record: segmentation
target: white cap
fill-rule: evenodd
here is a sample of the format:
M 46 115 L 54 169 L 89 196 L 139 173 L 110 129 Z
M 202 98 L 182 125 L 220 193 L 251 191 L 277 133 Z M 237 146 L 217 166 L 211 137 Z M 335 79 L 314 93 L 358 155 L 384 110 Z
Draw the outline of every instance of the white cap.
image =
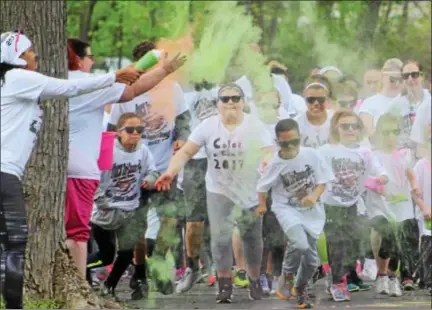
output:
M 1 54 L 0 63 L 5 63 L 10 65 L 23 66 L 27 65 L 26 61 L 20 58 L 21 55 L 32 46 L 32 44 L 28 37 L 24 35 L 19 32 L 7 32 L 1 34 Z

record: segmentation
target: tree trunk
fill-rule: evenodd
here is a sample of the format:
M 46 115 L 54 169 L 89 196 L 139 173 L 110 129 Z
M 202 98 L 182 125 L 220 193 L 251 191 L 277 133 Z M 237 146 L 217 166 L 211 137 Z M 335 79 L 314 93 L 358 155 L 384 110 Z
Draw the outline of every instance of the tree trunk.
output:
M 406 30 L 408 22 L 408 13 L 410 1 L 405 1 L 403 5 L 403 11 L 399 26 L 399 32 L 402 43 L 403 42 L 406 35 Z
M 91 27 L 91 23 L 93 12 L 94 12 L 94 8 L 97 2 L 96 0 L 90 0 L 87 6 L 87 10 L 81 14 L 80 23 L 80 39 L 86 42 L 88 42 L 91 40 L 91 36 L 89 34 Z
M 61 308 L 94 308 L 100 306 L 100 301 L 90 290 L 85 280 L 80 278 L 71 260 L 64 243 L 65 236 L 64 227 L 64 205 L 67 161 L 68 157 L 68 106 L 65 100 L 46 101 L 42 105 L 44 113 L 43 124 L 40 131 L 38 143 L 31 156 L 23 181 L 28 216 L 29 234 L 26 257 L 25 295 L 30 298 L 55 300 Z M 21 27 L 27 36 L 32 40 L 34 48 L 40 56 L 39 69 L 41 73 L 60 78 L 67 78 L 66 41 L 66 0 L 58 1 L 41 0 L 39 1 L 0 1 L 0 23 L 2 31 L 13 30 Z
M 361 30 L 364 32 L 360 35 L 362 48 L 363 51 L 367 51 L 370 46 L 371 48 L 374 37 L 375 32 L 379 19 L 379 11 L 382 1 L 376 1 L 372 0 L 367 2 L 366 12 L 364 16 L 363 22 L 363 26 Z

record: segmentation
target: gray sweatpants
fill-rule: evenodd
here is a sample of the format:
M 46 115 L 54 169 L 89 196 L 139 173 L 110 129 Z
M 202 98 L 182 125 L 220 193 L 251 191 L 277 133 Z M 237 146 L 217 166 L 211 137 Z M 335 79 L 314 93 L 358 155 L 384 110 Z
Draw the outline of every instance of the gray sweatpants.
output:
M 285 233 L 288 239 L 288 245 L 285 252 L 283 265 L 282 268 L 284 274 L 297 274 L 296 281 L 296 287 L 301 288 L 306 286 L 309 280 L 315 272 L 320 262 L 317 249 L 317 239 L 309 235 L 305 230 L 302 225 L 296 225 L 285 231 Z
M 210 227 L 211 241 L 211 250 L 216 269 L 219 271 L 230 271 L 233 264 L 232 234 L 235 226 L 237 226 L 244 244 L 244 254 L 247 267 L 259 267 L 261 263 L 263 247 L 262 232 L 262 217 L 257 216 L 252 210 L 237 208 L 231 200 L 223 195 L 207 192 L 207 209 Z

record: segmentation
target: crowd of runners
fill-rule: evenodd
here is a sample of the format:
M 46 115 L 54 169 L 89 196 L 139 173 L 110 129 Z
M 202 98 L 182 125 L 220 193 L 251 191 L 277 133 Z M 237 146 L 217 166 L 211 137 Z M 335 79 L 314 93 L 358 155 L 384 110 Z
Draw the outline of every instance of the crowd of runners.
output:
M 366 70 L 361 84 L 352 77 L 359 72 L 344 72 L 333 66 L 312 68 L 301 93 L 295 94 L 289 84 L 290 71 L 277 61 L 268 61 L 268 73 L 273 83 L 272 90 L 263 92 L 248 75 L 218 86 L 203 80 L 197 84 L 168 77 L 185 63 L 185 56 L 169 58 L 164 52 L 157 65 L 144 72 L 131 66 L 102 75 L 90 74 L 95 59 L 89 44 L 77 39 L 68 39 L 68 80 L 57 79 L 37 73 L 37 57 L 29 38 L 19 30 L 1 34 L 1 193 L 0 222 L 1 252 L 1 291 L 7 308 L 21 308 L 27 228 L 27 222 L 21 181 L 43 119 L 40 101 L 69 97 L 69 152 L 65 206 L 66 243 L 80 275 L 105 298 L 116 298 L 116 286 L 128 274 L 132 300 L 147 299 L 151 289 L 166 295 L 186 293 L 202 282 L 217 287 L 216 303 L 232 303 L 234 286 L 248 289 L 251 300 L 259 300 L 271 295 L 286 301 L 295 300 L 298 309 L 312 308 L 316 280 L 326 278 L 326 291 L 335 302 L 350 301 L 350 293 L 372 289 L 378 293 L 400 298 L 405 291 L 432 287 L 431 262 L 431 105 L 430 84 L 420 63 L 414 60 L 390 59 L 380 66 Z M 100 162 L 102 137 L 110 137 L 109 131 L 115 133 L 111 167 L 101 169 Z M 132 48 L 133 63 L 157 47 L 154 42 L 144 41 Z

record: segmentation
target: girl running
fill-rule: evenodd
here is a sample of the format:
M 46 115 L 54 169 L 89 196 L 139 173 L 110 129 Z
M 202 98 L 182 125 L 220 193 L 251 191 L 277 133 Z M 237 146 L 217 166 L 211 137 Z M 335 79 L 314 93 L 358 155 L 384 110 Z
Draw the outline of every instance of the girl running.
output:
M 219 288 L 217 303 L 232 303 L 232 247 L 231 236 L 236 222 L 240 230 L 243 241 L 249 278 L 251 299 L 261 299 L 262 292 L 259 282 L 261 260 L 263 247 L 262 238 L 262 219 L 255 214 L 258 201 L 255 189 L 258 178 L 258 167 L 263 155 L 267 152 L 272 152 L 273 146 L 270 135 L 263 123 L 252 116 L 245 114 L 243 110 L 245 104 L 243 91 L 235 84 L 228 84 L 221 87 L 218 93 L 218 105 L 219 114 L 205 120 L 195 128 L 185 145 L 174 155 L 167 170 L 157 181 L 157 188 L 162 189 L 168 189 L 174 178 L 190 159 L 204 146 L 206 151 L 208 162 L 206 177 L 207 199 L 207 210 L 209 218 L 211 237 L 212 256 L 216 266 Z
M 381 245 L 378 249 L 374 249 L 378 268 L 378 277 L 375 292 L 396 297 L 402 296 L 400 285 L 396 275 L 396 271 L 400 260 L 401 264 L 401 278 L 406 281 L 412 280 L 412 262 L 407 259 L 411 251 L 417 252 L 418 242 L 408 238 L 414 218 L 414 210 L 411 193 L 418 190 L 417 184 L 412 167 L 413 163 L 410 149 L 398 149 L 398 137 L 400 133 L 400 117 L 389 114 L 385 114 L 378 119 L 375 137 L 376 149 L 373 153 L 388 174 L 389 180 L 385 187 L 380 190 L 376 189 L 369 190 L 367 194 L 367 203 L 368 215 L 371 219 L 374 234 L 378 234 L 381 239 Z
M 332 284 L 329 290 L 335 301 L 350 300 L 348 288 L 344 280 L 344 275 L 349 272 L 347 281 L 360 287 L 364 285 L 355 272 L 356 262 L 361 251 L 359 248 L 362 238 L 361 234 L 362 230 L 359 226 L 358 215 L 360 210 L 364 209 L 364 203 L 361 196 L 365 190 L 365 183 L 371 172 L 377 175 L 377 181 L 384 184 L 388 181 L 385 172 L 370 150 L 359 145 L 364 136 L 364 127 L 362 121 L 354 112 L 347 110 L 340 110 L 334 113 L 331 123 L 331 143 L 318 149 L 331 167 L 335 176 L 335 180 L 327 185 L 326 191 L 322 196 L 326 211 L 326 223 L 324 230 L 326 235 L 329 260 L 332 274 Z
M 115 289 L 122 275 L 132 262 L 136 243 L 145 232 L 148 208 L 140 204 L 141 187 L 151 189 L 159 174 L 156 170 L 152 156 L 147 147 L 139 142 L 144 129 L 141 119 L 135 113 L 124 113 L 117 122 L 118 134 L 115 144 L 113 159 L 113 166 L 111 170 L 102 172 L 101 181 L 95 199 L 96 209 L 91 218 L 92 228 L 92 234 L 99 248 L 99 252 L 89 258 L 87 263 L 93 267 L 101 267 L 101 264 L 94 264 L 99 261 L 105 266 L 110 265 L 115 258 L 116 241 L 118 245 L 117 255 L 111 272 L 102 287 L 102 295 L 116 298 Z M 148 285 L 144 282 L 138 282 L 132 294 L 132 299 L 140 299 L 148 295 Z

